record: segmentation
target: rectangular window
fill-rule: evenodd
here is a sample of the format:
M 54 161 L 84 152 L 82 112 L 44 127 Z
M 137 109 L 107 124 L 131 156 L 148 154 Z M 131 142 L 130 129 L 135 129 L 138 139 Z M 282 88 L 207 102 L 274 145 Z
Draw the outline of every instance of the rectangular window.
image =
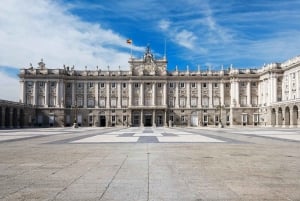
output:
M 104 88 L 105 86 L 105 84 L 104 83 L 100 83 L 100 88 Z
M 122 107 L 127 107 L 127 98 L 122 98 Z
M 139 87 L 139 84 L 138 83 L 134 83 L 134 87 L 137 88 Z
M 196 97 L 192 97 L 191 100 L 191 107 L 196 107 L 197 105 L 197 98 Z
M 111 107 L 116 107 L 116 101 L 117 103 L 116 98 L 112 98 L 111 101 Z
M 185 107 L 185 102 L 186 98 L 185 97 L 181 97 L 180 100 L 180 107 Z
M 161 82 L 160 84 L 159 82 L 157 85 L 158 88 L 161 88 L 162 86 Z
M 181 122 L 185 122 L 185 116 L 181 116 Z
M 169 83 L 169 88 L 174 88 L 174 83 Z
M 126 83 L 122 83 L 123 88 L 126 88 L 127 87 Z
M 194 82 L 190 84 L 192 85 L 191 86 L 192 88 L 196 88 L 196 83 Z
M 105 107 L 105 98 L 100 98 L 99 102 L 100 106 L 101 107 Z
M 116 120 L 116 116 L 112 116 L 112 122 L 115 122 Z
M 214 88 L 218 88 L 218 83 L 214 83 Z
M 39 82 L 39 86 L 42 87 L 44 87 L 44 82 Z
M 93 88 L 94 87 L 94 83 L 93 82 L 89 82 L 91 83 L 88 83 L 89 88 Z
M 180 82 L 182 83 L 180 83 L 180 88 L 184 88 L 185 87 L 185 83 Z
M 77 88 L 79 89 L 83 88 L 83 84 L 81 83 L 77 83 Z
M 116 88 L 116 83 L 111 83 L 111 88 Z
M 225 83 L 225 87 L 228 88 L 230 87 L 230 84 L 229 83 Z
M 203 88 L 207 88 L 207 83 L 203 83 L 202 86 Z

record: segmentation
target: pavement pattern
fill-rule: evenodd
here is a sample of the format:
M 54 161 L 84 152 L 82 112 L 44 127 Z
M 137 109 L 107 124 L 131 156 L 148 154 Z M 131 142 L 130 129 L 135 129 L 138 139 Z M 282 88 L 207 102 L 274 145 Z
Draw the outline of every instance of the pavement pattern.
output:
M 163 127 L 151 128 L 90 128 L 58 128 L 16 129 L 0 130 L 0 201 L 37 200 L 49 201 L 60 200 L 84 200 L 161 201 L 171 201 L 236 200 L 300 200 L 300 133 L 298 128 L 285 129 L 281 128 L 167 128 Z

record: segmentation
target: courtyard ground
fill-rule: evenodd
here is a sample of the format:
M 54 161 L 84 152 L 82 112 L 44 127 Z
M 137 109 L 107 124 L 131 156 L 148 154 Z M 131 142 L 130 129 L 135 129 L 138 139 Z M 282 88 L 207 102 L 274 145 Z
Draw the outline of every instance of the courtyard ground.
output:
M 167 128 L 162 127 L 152 128 L 144 128 L 48 128 L 32 129 L 0 130 L 0 200 L 10 201 L 27 200 L 68 200 L 85 201 L 90 200 L 115 201 L 168 201 L 237 200 L 288 200 L 300 200 L 300 129 L 266 128 Z

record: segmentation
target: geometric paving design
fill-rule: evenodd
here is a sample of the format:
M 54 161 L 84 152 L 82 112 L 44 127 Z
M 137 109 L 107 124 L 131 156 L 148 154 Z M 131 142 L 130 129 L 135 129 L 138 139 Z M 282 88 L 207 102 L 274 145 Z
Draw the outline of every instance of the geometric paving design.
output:
M 102 134 L 91 136 L 84 138 L 75 140 L 70 142 L 71 143 L 125 143 L 173 143 L 177 142 L 182 143 L 206 143 L 204 142 L 211 143 L 221 143 L 225 141 L 190 132 L 182 131 L 174 129 L 167 128 L 161 127 L 163 128 L 128 128 L 120 130 Z

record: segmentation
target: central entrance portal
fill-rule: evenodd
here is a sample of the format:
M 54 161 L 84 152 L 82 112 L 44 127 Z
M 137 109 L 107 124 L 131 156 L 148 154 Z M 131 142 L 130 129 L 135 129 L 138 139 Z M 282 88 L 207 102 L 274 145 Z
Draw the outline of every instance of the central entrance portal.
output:
M 151 127 L 152 125 L 152 115 L 145 115 L 144 119 L 145 121 L 144 122 L 144 126 L 147 127 Z
M 101 115 L 99 119 L 100 119 L 100 127 L 105 127 L 106 125 L 106 117 L 103 115 Z

